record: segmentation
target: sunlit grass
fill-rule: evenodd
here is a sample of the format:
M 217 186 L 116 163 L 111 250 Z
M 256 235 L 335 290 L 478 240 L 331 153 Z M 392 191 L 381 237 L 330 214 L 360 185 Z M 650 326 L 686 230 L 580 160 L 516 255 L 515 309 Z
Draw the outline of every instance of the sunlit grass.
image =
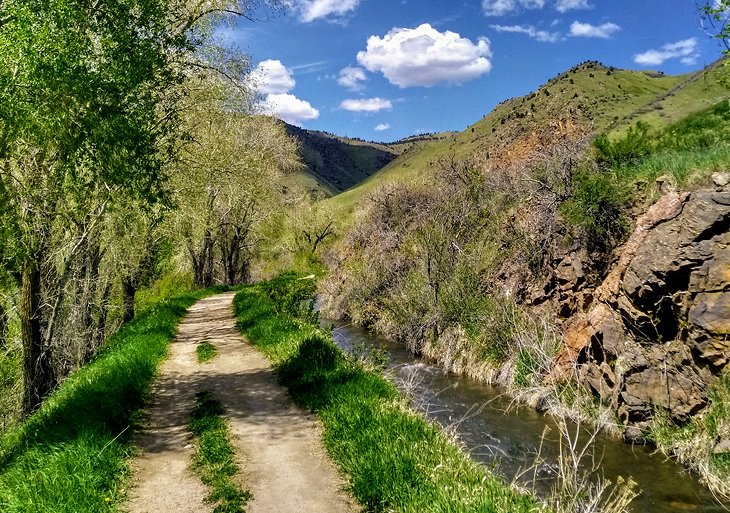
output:
M 217 348 L 208 341 L 204 341 L 197 345 L 196 349 L 197 359 L 198 363 L 208 363 L 217 356 L 218 352 Z
M 134 454 L 130 436 L 139 425 L 139 412 L 144 403 L 160 362 L 166 354 L 168 345 L 175 335 L 176 326 L 190 305 L 210 292 L 198 291 L 160 300 L 120 330 L 90 364 L 71 375 L 40 409 L 23 424 L 11 430 L 0 439 L 0 509 L 3 513 L 22 512 L 56 513 L 105 512 L 115 510 L 124 497 L 128 474 L 127 459 Z
M 316 327 L 276 311 L 275 306 L 261 288 L 251 287 L 238 294 L 234 302 L 241 330 L 274 364 L 281 382 L 299 405 L 317 413 L 325 428 L 325 442 L 330 455 L 349 479 L 349 489 L 367 511 L 420 512 L 534 512 L 537 506 L 531 497 L 518 493 L 470 459 L 436 426 L 411 410 L 393 385 L 378 374 L 366 370 L 339 350 L 330 336 Z
M 251 497 L 250 492 L 243 489 L 234 482 L 233 477 L 239 472 L 234 460 L 234 451 L 229 439 L 227 426 L 222 416 L 225 412 L 221 403 L 210 392 L 204 391 L 196 394 L 196 404 L 191 414 L 191 419 L 189 425 L 191 431 L 197 438 L 198 447 L 193 458 L 193 468 L 200 475 L 202 480 L 210 489 L 208 501 L 217 503 L 213 513 L 239 513 L 244 511 L 245 504 Z

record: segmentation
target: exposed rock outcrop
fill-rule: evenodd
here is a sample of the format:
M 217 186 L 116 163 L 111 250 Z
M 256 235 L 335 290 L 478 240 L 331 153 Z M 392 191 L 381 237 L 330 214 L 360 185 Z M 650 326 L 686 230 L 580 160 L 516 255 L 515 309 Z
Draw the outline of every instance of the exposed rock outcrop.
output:
M 577 366 L 582 381 L 605 401 L 609 402 L 624 421 L 639 425 L 651 417 L 657 408 L 666 410 L 675 421 L 682 421 L 702 410 L 707 404 L 707 386 L 722 373 L 730 370 L 730 191 L 727 187 L 688 193 L 669 192 L 638 219 L 635 231 L 620 251 L 621 256 L 601 285 L 592 291 L 580 290 L 580 268 L 571 256 L 561 262 L 556 271 L 557 284 L 573 290 L 584 306 L 564 324 L 565 346 L 558 360 L 553 378 Z

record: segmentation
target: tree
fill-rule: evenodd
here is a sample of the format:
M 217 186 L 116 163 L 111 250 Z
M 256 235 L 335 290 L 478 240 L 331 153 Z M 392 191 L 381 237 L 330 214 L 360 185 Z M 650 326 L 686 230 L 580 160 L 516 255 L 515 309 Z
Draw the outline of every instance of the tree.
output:
M 212 74 L 190 83 L 191 108 L 184 113 L 184 121 L 191 140 L 182 149 L 181 157 L 171 171 L 176 210 L 172 218 L 173 230 L 184 243 L 196 284 L 207 287 L 217 281 L 228 284 L 244 283 L 248 280 L 250 263 L 257 240 L 256 226 L 278 207 L 277 185 L 281 173 L 299 166 L 295 141 L 285 134 L 281 123 L 271 118 L 247 115 L 245 97 L 232 101 L 239 92 L 228 83 L 225 77 Z
M 726 56 L 730 54 L 730 0 L 714 0 L 711 2 L 707 2 L 700 7 L 702 29 L 711 36 L 719 41 L 724 48 L 724 52 Z M 725 71 L 720 79 L 720 83 L 726 87 L 730 88 L 730 71 L 726 70 L 729 65 L 730 61 L 726 58 L 723 64 Z
M 158 114 L 164 93 L 182 77 L 172 64 L 171 55 L 185 47 L 184 41 L 169 32 L 167 25 L 167 2 L 160 0 L 126 0 L 103 5 L 82 0 L 12 0 L 4 2 L 0 34 L 0 195 L 5 225 L 3 265 L 15 278 L 21 290 L 20 312 L 24 359 L 24 413 L 33 411 L 56 383 L 50 357 L 61 310 L 77 257 L 89 246 L 89 238 L 97 231 L 113 198 L 121 196 L 156 201 L 163 196 L 162 163 L 173 124 Z

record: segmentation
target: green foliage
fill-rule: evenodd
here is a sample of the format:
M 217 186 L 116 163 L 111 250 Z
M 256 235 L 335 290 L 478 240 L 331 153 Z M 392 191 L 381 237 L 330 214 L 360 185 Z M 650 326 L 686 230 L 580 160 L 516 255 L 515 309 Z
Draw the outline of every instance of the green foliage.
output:
M 201 477 L 204 483 L 211 488 L 208 500 L 216 504 L 214 513 L 243 513 L 246 504 L 252 497 L 249 491 L 241 489 L 232 479 L 239 471 L 234 459 L 234 451 L 229 439 L 228 428 L 222 416 L 225 412 L 223 405 L 208 391 L 196 393 L 196 404 L 191 413 L 191 419 L 189 425 L 190 431 L 198 438 L 198 447 L 194 456 L 193 468 Z
M 278 313 L 278 309 L 263 291 L 267 286 L 246 288 L 236 296 L 234 303 L 240 326 L 252 342 L 272 360 L 282 383 L 286 385 L 297 403 L 317 413 L 325 426 L 325 442 L 329 453 L 349 478 L 349 488 L 367 511 L 420 512 L 526 512 L 535 510 L 537 504 L 530 498 L 515 492 L 468 458 L 434 425 L 408 409 L 393 385 L 377 374 L 365 370 L 351 358 L 343 356 L 331 338 L 311 325 Z
M 305 319 L 311 324 L 318 325 L 318 314 L 315 310 L 315 300 L 316 284 L 314 280 L 308 277 L 302 277 L 292 272 L 285 272 L 269 281 L 263 283 L 261 287 L 264 292 L 272 301 L 279 313 Z
M 649 137 L 650 126 L 642 122 L 637 122 L 635 126 L 631 127 L 624 136 L 612 141 L 606 134 L 599 135 L 594 141 L 594 145 L 596 156 L 596 160 L 599 165 L 605 168 L 621 165 L 631 164 L 648 155 L 653 152 L 653 147 Z
M 0 438 L 0 509 L 7 513 L 32 511 L 52 513 L 105 512 L 122 500 L 127 474 L 126 459 L 132 455 L 131 436 L 138 424 L 138 411 L 143 404 L 159 364 L 166 354 L 167 345 L 175 335 L 177 323 L 195 301 L 209 293 L 201 290 L 162 301 L 122 328 L 92 362 L 75 373 L 23 424 L 11 430 Z
M 726 100 L 718 103 L 700 112 L 689 115 L 681 121 L 662 130 L 654 136 L 656 152 L 671 151 L 706 150 L 718 145 L 727 145 L 730 140 L 730 101 Z
M 707 0 L 704 4 L 700 4 L 701 20 L 704 30 L 710 34 L 721 43 L 724 48 L 724 52 L 726 55 L 730 54 L 730 0 L 714 0 L 711 2 Z M 719 77 L 719 83 L 730 89 L 730 71 L 724 69 L 722 74 Z M 724 68 L 727 68 L 729 62 L 727 58 L 723 64 Z
M 572 177 L 572 194 L 560 205 L 560 212 L 566 221 L 583 229 L 588 242 L 589 250 L 604 252 L 610 251 L 624 236 L 628 223 L 626 216 L 626 208 L 630 203 L 630 195 L 615 173 L 587 167 L 576 169 Z
M 217 348 L 208 341 L 204 341 L 197 345 L 196 350 L 197 357 L 198 363 L 206 363 L 210 361 L 217 356 L 218 352 Z

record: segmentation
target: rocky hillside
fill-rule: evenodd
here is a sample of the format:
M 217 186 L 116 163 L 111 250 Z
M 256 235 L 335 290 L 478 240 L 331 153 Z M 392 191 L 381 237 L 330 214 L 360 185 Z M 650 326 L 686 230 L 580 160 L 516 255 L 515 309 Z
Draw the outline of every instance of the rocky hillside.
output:
M 683 192 L 670 191 L 637 219 L 634 233 L 616 252 L 620 257 L 601 284 L 594 288 L 587 286 L 583 272 L 585 256 L 576 253 L 566 256 L 556 267 L 560 311 L 567 317 L 564 327 L 565 346 L 559 359 L 558 372 L 577 363 L 583 380 L 600 397 L 611 404 L 620 417 L 630 428 L 626 434 L 631 438 L 639 437 L 658 407 L 664 409 L 675 422 L 683 422 L 708 406 L 708 388 L 730 369 L 730 206 L 730 172 L 714 174 L 715 188 Z
M 730 495 L 730 270 L 730 93 L 714 83 L 715 67 L 682 77 L 614 69 L 588 61 L 558 76 L 530 95 L 505 102 L 464 132 L 414 143 L 386 167 L 360 185 L 325 202 L 326 208 L 339 213 L 344 233 L 327 258 L 332 271 L 323 286 L 326 309 L 406 344 L 411 350 L 441 363 L 448 370 L 504 385 L 513 394 L 562 415 L 591 416 L 597 422 L 623 431 L 628 440 L 649 440 L 697 469 L 719 494 Z
M 721 60 L 700 71 L 680 76 L 668 76 L 657 72 L 625 70 L 607 66 L 593 60 L 578 65 L 551 79 L 531 94 L 503 101 L 488 114 L 461 133 L 439 134 L 413 145 L 396 146 L 403 153 L 359 186 L 332 200 L 334 208 L 342 206 L 343 212 L 382 184 L 429 179 L 433 176 L 433 163 L 445 155 L 486 162 L 490 165 L 508 165 L 545 152 L 553 145 L 607 131 L 620 133 L 637 121 L 643 121 L 657 127 L 662 127 L 708 107 L 727 97 L 728 91 L 717 83 L 717 70 Z

